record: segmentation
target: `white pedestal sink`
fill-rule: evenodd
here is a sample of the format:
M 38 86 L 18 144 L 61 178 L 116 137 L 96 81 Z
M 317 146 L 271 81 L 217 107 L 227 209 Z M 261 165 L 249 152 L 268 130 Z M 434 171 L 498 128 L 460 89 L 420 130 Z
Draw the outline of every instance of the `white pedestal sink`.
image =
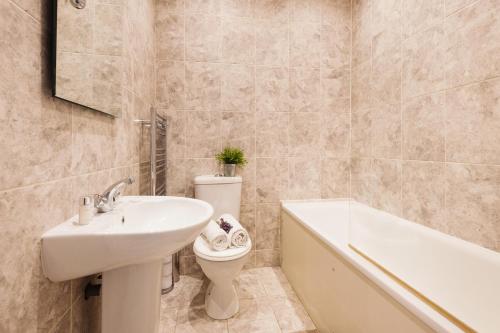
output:
M 155 197 L 139 196 L 137 197 L 122 197 L 114 210 L 108 213 L 96 215 L 88 225 L 78 225 L 76 216 L 48 231 L 42 235 L 42 262 L 45 275 L 54 282 L 68 280 L 102 272 L 103 276 L 102 294 L 103 300 L 102 333 L 130 332 L 158 333 L 159 321 L 161 278 L 161 264 L 164 257 L 177 251 L 194 240 L 208 222 L 213 213 L 213 208 L 206 202 L 194 199 L 175 197 Z

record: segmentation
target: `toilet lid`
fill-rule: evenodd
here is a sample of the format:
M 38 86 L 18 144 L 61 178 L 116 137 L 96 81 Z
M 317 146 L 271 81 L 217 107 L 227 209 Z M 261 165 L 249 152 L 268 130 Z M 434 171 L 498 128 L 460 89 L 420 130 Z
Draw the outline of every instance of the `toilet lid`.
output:
M 251 248 L 252 244 L 250 238 L 247 244 L 243 247 L 239 247 L 229 248 L 225 250 L 221 251 L 217 251 L 213 250 L 206 240 L 202 236 L 198 236 L 194 242 L 193 249 L 196 255 L 206 260 L 215 261 L 225 261 L 234 260 L 240 258 L 249 252 Z

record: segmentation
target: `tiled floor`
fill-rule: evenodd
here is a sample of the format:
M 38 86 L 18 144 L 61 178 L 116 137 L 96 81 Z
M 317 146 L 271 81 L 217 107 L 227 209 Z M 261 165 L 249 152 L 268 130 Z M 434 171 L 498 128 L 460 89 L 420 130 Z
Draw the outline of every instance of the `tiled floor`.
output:
M 240 310 L 238 314 L 228 320 L 213 320 L 206 315 L 204 308 L 204 296 L 208 281 L 200 277 L 188 276 L 181 276 L 181 280 L 170 294 L 162 296 L 161 323 L 161 333 L 288 333 L 317 333 L 316 328 L 279 267 L 267 267 L 247 270 L 241 272 L 237 282 L 238 292 L 240 299 Z

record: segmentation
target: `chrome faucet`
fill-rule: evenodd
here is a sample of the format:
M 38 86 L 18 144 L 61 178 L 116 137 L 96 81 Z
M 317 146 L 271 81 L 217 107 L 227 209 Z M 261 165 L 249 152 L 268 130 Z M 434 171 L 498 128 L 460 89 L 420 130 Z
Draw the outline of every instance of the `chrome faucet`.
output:
M 94 205 L 99 213 L 103 213 L 111 211 L 114 207 L 121 194 L 122 191 L 126 185 L 130 185 L 135 181 L 133 177 L 128 177 L 113 184 L 109 187 L 101 194 L 97 194 L 94 201 Z

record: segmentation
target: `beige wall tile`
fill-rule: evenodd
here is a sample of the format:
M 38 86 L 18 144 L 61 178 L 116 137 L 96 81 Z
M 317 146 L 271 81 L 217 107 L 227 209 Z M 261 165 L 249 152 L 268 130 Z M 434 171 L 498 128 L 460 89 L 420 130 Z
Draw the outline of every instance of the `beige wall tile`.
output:
M 223 112 L 221 117 L 220 138 L 222 146 L 229 146 L 240 147 L 244 152 L 247 157 L 251 157 L 255 156 L 255 116 L 253 113 L 231 112 Z
M 25 11 L 32 17 L 43 24 L 46 24 L 49 20 L 47 17 L 50 9 L 49 2 L 47 1 L 23 0 L 13 0 L 12 2 L 16 4 Z
M 500 167 L 496 166 L 485 166 L 462 164 L 450 164 L 446 164 L 446 221 L 450 233 L 455 236 L 478 244 L 496 251 L 500 251 L 500 229 L 498 225 L 498 217 L 500 214 Z
M 443 232 L 447 232 L 447 228 L 444 214 L 445 206 L 445 168 L 444 163 L 433 162 L 403 161 L 402 196 L 402 201 L 403 217 L 411 221 L 419 223 L 433 228 Z
M 444 161 L 445 155 L 445 97 L 444 93 L 437 93 L 414 98 L 403 104 L 403 155 L 404 159 L 419 160 Z
M 321 93 L 320 102 L 321 102 L 323 111 L 329 110 L 336 111 L 343 110 L 348 111 L 350 107 L 349 103 L 350 95 L 350 72 L 347 70 L 334 70 L 321 68 Z
M 196 15 L 190 15 L 186 17 L 185 32 L 185 40 L 186 60 L 191 61 L 219 61 L 221 58 L 222 34 L 222 27 L 221 18 L 217 16 L 203 15 L 198 14 Z
M 164 61 L 160 61 L 157 63 L 156 90 L 156 101 L 158 106 L 166 108 L 179 110 L 185 108 L 186 101 L 185 80 L 185 66 L 184 62 Z
M 0 131 L 2 135 L 0 149 L 1 156 L 0 163 L 0 188 L 6 189 L 67 176 L 70 172 L 71 162 L 71 106 L 67 102 L 49 100 L 42 107 L 43 114 L 34 113 L 32 119 L 22 119 L 22 111 L 0 122 Z M 8 97 L 11 92 L 5 91 Z
M 264 203 L 278 203 L 280 199 L 287 196 L 288 184 L 288 158 L 256 158 L 256 188 L 257 202 Z
M 247 164 L 243 167 L 237 167 L 237 175 L 241 176 L 243 180 L 242 187 L 242 197 L 241 199 L 243 204 L 251 204 L 255 203 L 256 197 L 256 162 L 254 158 L 249 158 Z
M 223 16 L 249 17 L 253 17 L 255 10 L 256 0 L 221 0 L 221 12 Z
M 289 138 L 289 152 L 291 156 L 295 156 L 318 155 L 320 151 L 320 145 L 321 134 L 319 130 L 321 123 L 321 119 L 319 113 L 290 113 Z
M 351 135 L 351 196 L 357 200 L 397 215 L 403 214 L 405 218 L 492 248 L 496 247 L 497 241 L 488 236 L 494 234 L 489 217 L 480 219 L 466 230 L 455 220 L 462 220 L 453 210 L 456 206 L 467 206 L 461 201 L 463 196 L 473 203 L 472 213 L 464 208 L 459 214 L 473 214 L 484 201 L 484 195 L 492 197 L 489 186 L 468 187 L 465 195 L 458 190 L 468 182 L 475 184 L 481 181 L 470 180 L 478 174 L 491 181 L 482 171 L 474 173 L 470 168 L 493 167 L 499 163 L 500 152 L 495 144 L 500 138 L 495 130 L 500 127 L 496 115 L 499 66 L 498 57 L 491 56 L 498 53 L 498 3 L 492 0 L 384 1 L 355 0 L 352 4 L 353 10 L 352 22 Z M 448 164 L 455 171 L 451 181 L 448 170 L 445 178 L 443 169 L 446 162 L 481 164 L 486 165 L 463 166 L 464 170 L 457 172 L 460 165 Z M 444 178 L 448 179 L 447 194 L 451 186 L 459 193 L 452 196 L 453 207 L 444 202 Z M 445 210 L 453 214 L 453 222 L 443 216 Z M 455 179 L 459 177 L 471 178 L 460 183 Z
M 371 60 L 364 63 L 352 69 L 352 79 L 351 83 L 352 89 L 351 93 L 352 103 L 352 110 L 356 111 L 360 109 L 366 109 L 372 107 L 372 94 L 373 96 L 372 87 L 372 75 Z
M 290 104 L 289 103 L 289 73 L 287 68 L 278 68 L 256 67 L 256 110 L 265 112 L 280 111 L 289 111 Z
M 500 164 L 500 147 L 498 143 L 500 140 L 500 114 L 498 111 L 500 107 L 500 79 L 493 80 L 450 90 L 446 94 L 446 157 L 447 161 L 471 163 L 483 163 Z
M 161 16 L 159 12 L 156 19 L 156 29 L 155 27 L 156 34 L 157 56 L 157 60 L 184 60 L 184 20 L 185 20 L 184 16 L 168 13 Z
M 226 63 L 255 64 L 255 28 L 253 20 L 248 18 L 237 18 L 233 17 L 227 18 L 227 17 L 222 20 L 222 49 L 221 60 Z
M 321 197 L 320 175 L 321 173 L 321 161 L 319 157 L 307 156 L 309 157 L 297 157 L 289 159 L 289 185 L 287 199 L 317 199 Z
M 255 9 L 255 17 L 262 19 L 270 19 L 276 21 L 284 21 L 288 20 L 290 4 L 290 0 L 260 0 L 256 2 Z
M 320 44 L 321 48 L 320 52 L 321 60 L 321 66 L 328 68 L 343 70 L 350 69 L 351 34 L 350 25 L 330 24 L 321 24 L 321 40 Z
M 113 119 L 101 113 L 94 111 L 87 110 L 74 106 L 72 114 L 72 174 L 75 175 L 105 169 L 111 167 L 111 154 L 109 154 L 108 145 L 111 139 L 112 131 Z
M 0 304 L 0 331 L 10 332 L 17 331 L 27 332 L 52 329 L 70 306 L 71 295 L 68 283 L 56 284 L 46 280 L 42 272 L 40 258 L 40 235 L 45 231 L 70 217 L 71 211 L 71 203 L 66 199 L 71 197 L 71 186 L 69 181 L 59 181 L 41 185 L 26 187 L 8 191 L 0 192 L 0 226 L 3 240 L 0 244 L 0 248 L 2 252 L 0 273 L 2 284 L 3 295 Z
M 186 108 L 189 109 L 196 110 L 219 111 L 221 103 L 221 80 L 222 82 L 221 64 L 209 63 L 187 62 L 186 65 Z
M 240 222 L 242 225 L 248 232 L 252 241 L 252 248 L 253 246 L 252 252 L 256 246 L 255 242 L 256 242 L 256 204 L 243 204 L 240 208 Z
M 348 107 L 342 110 L 322 112 L 321 115 L 320 135 L 321 155 L 324 157 L 348 157 L 350 153 L 350 113 Z
M 477 1 L 478 0 L 445 0 L 446 15 L 450 15 L 466 6 L 471 4 Z
M 372 101 L 375 105 L 400 103 L 401 99 L 401 55 L 399 46 L 394 49 L 391 49 L 385 53 L 378 57 L 373 59 L 372 65 L 371 84 Z
M 256 250 L 275 249 L 280 249 L 280 204 L 258 204 L 257 207 L 256 240 Z
M 350 197 L 350 163 L 348 158 L 341 159 L 333 158 L 324 158 L 321 162 L 321 198 L 346 198 Z
M 500 73 L 500 60 L 497 55 L 500 51 L 500 46 L 498 42 L 500 38 L 500 4 L 495 0 L 482 0 L 446 18 L 445 26 L 448 45 L 445 58 L 446 62 L 446 73 L 447 87 L 452 87 L 472 82 L 486 79 L 498 76 Z
M 372 39 L 372 56 L 377 57 L 387 53 L 390 50 L 392 50 L 400 45 L 401 41 L 401 10 L 402 0 L 388 0 L 384 1 L 372 1 L 372 23 L 371 27 Z
M 372 33 L 371 10 L 371 0 L 355 0 L 352 4 L 353 8 L 352 31 L 352 65 L 357 66 L 371 59 L 372 45 Z
M 401 171 L 402 166 L 400 160 L 390 160 L 374 159 L 372 164 L 373 172 L 373 189 L 372 204 L 374 207 L 399 216 L 401 215 L 401 184 L 402 186 Z
M 191 112 L 177 111 L 173 110 L 165 111 L 165 116 L 168 124 L 167 137 L 167 159 L 180 159 L 186 157 L 186 133 L 188 130 L 187 116 Z M 188 129 L 191 131 L 191 128 Z
M 351 112 L 351 155 L 354 157 L 372 157 L 372 119 L 374 111 L 373 109 L 355 109 L 353 108 Z
M 168 159 L 167 162 L 167 195 L 176 196 L 186 196 L 186 180 L 185 171 L 186 159 Z
M 321 19 L 323 24 L 327 24 L 342 25 L 351 28 L 352 13 L 351 8 L 351 4 L 349 1 L 337 0 L 322 0 Z
M 319 68 L 320 64 L 320 36 L 321 24 L 315 24 L 299 22 L 295 22 L 290 24 L 290 66 L 295 67 L 300 67 Z
M 402 140 L 401 117 L 401 104 L 395 104 L 393 105 L 382 105 L 377 107 L 372 110 L 371 127 L 372 156 L 379 158 L 396 158 L 401 159 Z
M 156 20 L 158 20 L 159 14 L 162 13 L 166 12 L 179 13 L 184 13 L 184 0 L 158 0 L 157 3 L 155 10 L 156 8 Z
M 420 31 L 426 30 L 432 26 L 440 24 L 444 19 L 444 1 L 409 0 L 407 1 L 402 1 L 402 13 L 403 37 L 406 38 Z
M 255 108 L 255 66 L 239 65 L 229 65 L 222 69 L 222 79 L 221 96 L 222 110 L 227 111 L 243 111 L 252 112 Z
M 184 0 L 185 4 L 185 11 L 191 13 L 196 13 L 205 14 L 216 15 L 220 14 L 221 6 L 221 0 Z
M 372 167 L 372 159 L 368 158 L 352 158 L 350 166 L 351 168 L 351 197 L 359 202 L 364 203 L 370 205 L 372 201 L 373 192 L 374 186 L 374 177 Z
M 289 113 L 282 113 L 260 112 L 256 114 L 256 155 L 259 157 L 268 157 L 287 156 L 289 144 L 288 135 Z
M 289 36 L 288 25 L 287 23 L 262 20 L 255 20 L 256 40 L 256 58 L 255 60 L 257 65 L 270 66 L 275 66 L 279 67 L 284 66 L 288 66 L 289 60 Z
M 290 70 L 290 103 L 291 111 L 298 112 L 319 112 L 321 105 L 320 74 L 320 70 L 318 69 L 295 68 Z
M 309 22 L 316 23 L 321 20 L 321 15 L 323 0 L 291 0 L 291 10 L 290 19 L 294 21 L 305 22 Z
M 215 155 L 221 147 L 221 134 L 220 136 L 222 114 L 219 112 L 195 111 L 188 111 L 186 118 L 187 125 L 186 132 L 186 149 L 185 153 L 187 158 L 210 158 L 215 156 Z
M 427 30 L 417 33 L 403 42 L 403 81 L 402 86 L 404 99 L 440 90 L 444 88 L 445 84 L 445 63 L 446 39 L 442 25 L 437 25 Z
M 121 166 L 130 166 L 131 164 L 139 162 L 140 148 L 141 125 L 134 122 L 135 117 L 133 113 L 133 96 L 131 92 L 126 92 L 125 100 L 122 110 L 122 114 L 121 118 L 116 118 L 112 125 L 111 131 L 112 157 L 111 165 L 114 167 Z

